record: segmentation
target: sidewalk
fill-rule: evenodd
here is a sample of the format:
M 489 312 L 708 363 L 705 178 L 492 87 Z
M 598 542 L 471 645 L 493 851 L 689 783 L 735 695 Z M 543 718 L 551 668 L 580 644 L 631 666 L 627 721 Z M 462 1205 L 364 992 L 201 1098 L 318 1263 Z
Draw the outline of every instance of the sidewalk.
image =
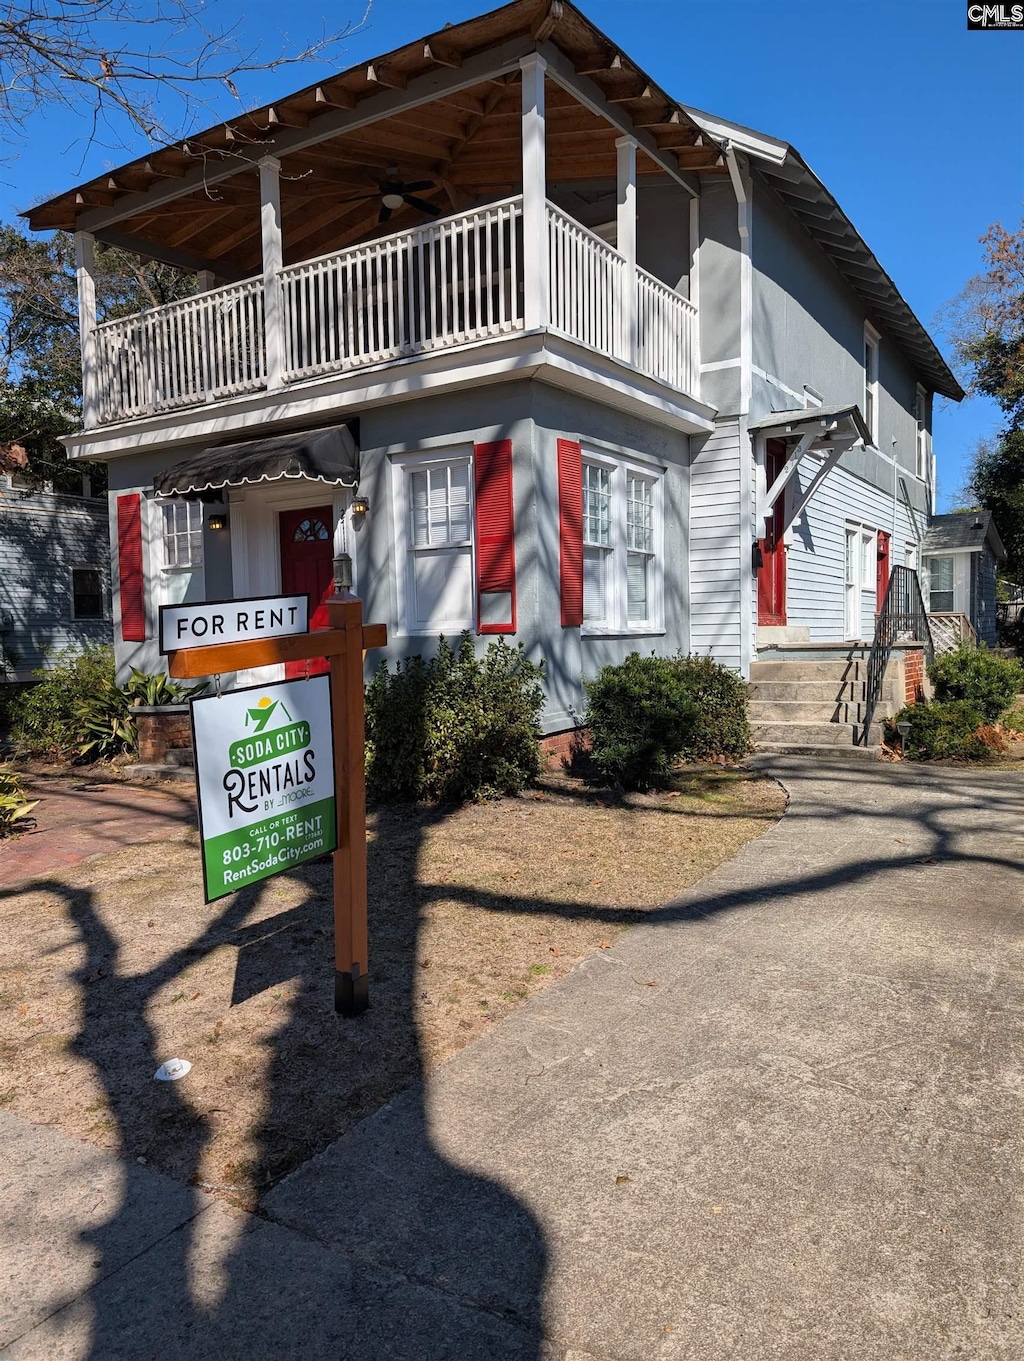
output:
M 823 766 L 793 758 L 773 766 L 792 796 L 785 819 L 680 900 L 603 951 L 292 1175 L 265 1198 L 263 1219 L 244 1216 L 152 1173 L 6 1115 L 1 1122 L 5 1333 L 13 1357 L 332 1357 L 424 1361 L 510 1357 L 565 1361 L 742 1358 L 747 1361 L 938 1361 L 1020 1355 L 1019 1275 L 1024 1247 L 1021 1184 L 1022 774 L 864 763 Z
M 110 853 L 125 846 L 174 838 L 195 824 L 195 796 L 193 786 L 156 787 L 116 782 L 104 783 L 82 776 L 28 775 L 23 782 L 27 796 L 40 800 L 34 812 L 32 829 L 0 843 L 0 888 L 10 888 L 36 878 L 42 878 L 89 858 Z

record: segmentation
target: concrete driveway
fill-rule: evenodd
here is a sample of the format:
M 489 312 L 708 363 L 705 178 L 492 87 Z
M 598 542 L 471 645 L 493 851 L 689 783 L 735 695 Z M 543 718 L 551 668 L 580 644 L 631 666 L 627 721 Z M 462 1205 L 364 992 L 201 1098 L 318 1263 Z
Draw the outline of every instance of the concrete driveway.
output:
M 4 1323 L 13 1356 L 317 1356 L 422 1360 L 488 1358 L 913 1361 L 1020 1357 L 1024 1348 L 1018 1281 L 1024 1250 L 1021 1183 L 1021 1002 L 1024 774 L 864 763 L 824 765 L 793 758 L 772 767 L 792 796 L 783 822 L 656 917 L 589 961 L 271 1191 L 256 1221 L 202 1199 L 139 1167 L 116 1176 L 97 1152 L 5 1118 L 0 1134 L 11 1149 L 4 1177 L 7 1258 L 22 1284 Z M 88 1163 L 91 1193 L 50 1207 L 45 1235 L 34 1229 L 48 1183 L 54 1200 L 82 1179 L 75 1156 Z M 102 1245 L 98 1280 L 79 1255 Z M 35 1199 L 18 1167 L 37 1177 Z

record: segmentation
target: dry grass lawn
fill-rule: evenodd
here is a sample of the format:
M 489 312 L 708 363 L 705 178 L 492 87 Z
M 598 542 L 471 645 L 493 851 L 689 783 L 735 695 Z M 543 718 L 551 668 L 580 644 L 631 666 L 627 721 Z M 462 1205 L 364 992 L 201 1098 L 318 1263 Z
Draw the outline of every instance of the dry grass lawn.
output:
M 204 907 L 196 834 L 87 861 L 45 882 L 0 894 L 4 946 L 0 985 L 0 1101 L 22 1116 L 110 1148 L 249 1205 L 272 1183 L 633 923 L 689 886 L 778 819 L 785 801 L 780 787 L 746 771 L 712 769 L 685 773 L 670 792 L 618 799 L 563 776 L 551 776 L 521 798 L 451 810 L 383 809 L 370 821 L 371 1011 L 355 1021 L 334 1016 L 329 864 L 317 863 Z M 178 1084 L 152 1081 L 158 1064 L 172 1056 L 191 1060 L 193 1071 Z

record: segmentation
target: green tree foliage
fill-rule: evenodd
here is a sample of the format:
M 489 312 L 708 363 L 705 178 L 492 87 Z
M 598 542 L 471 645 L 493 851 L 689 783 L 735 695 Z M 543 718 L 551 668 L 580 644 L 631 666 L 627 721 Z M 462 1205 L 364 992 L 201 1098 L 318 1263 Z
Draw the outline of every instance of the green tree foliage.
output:
M 48 239 L 31 239 L 12 225 L 0 225 L 0 457 L 17 445 L 28 454 L 28 466 L 23 471 L 33 485 L 52 483 L 56 490 L 80 490 L 83 472 L 89 475 L 95 491 L 105 487 L 105 466 L 79 463 L 70 466 L 59 437 L 80 427 L 81 375 L 73 239 L 60 231 Z M 97 319 L 102 320 L 133 314 L 196 292 L 196 278 L 163 264 L 146 263 L 121 249 L 102 247 L 97 250 Z
M 1024 580 L 1024 221 L 1013 233 L 997 222 L 981 238 L 986 270 L 971 280 L 951 306 L 948 327 L 956 355 L 970 392 L 983 394 L 995 400 L 1005 415 L 1005 425 L 994 440 L 983 442 L 975 453 L 969 479 L 969 499 L 993 513 L 1008 552 L 1005 571 L 1012 580 Z

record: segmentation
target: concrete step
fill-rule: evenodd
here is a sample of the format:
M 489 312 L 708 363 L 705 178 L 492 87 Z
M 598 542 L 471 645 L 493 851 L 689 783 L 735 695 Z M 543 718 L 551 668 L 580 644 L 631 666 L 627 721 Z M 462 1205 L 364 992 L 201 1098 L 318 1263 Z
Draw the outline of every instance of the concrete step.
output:
M 831 680 L 822 681 L 794 679 L 790 680 L 762 680 L 752 681 L 749 688 L 750 701 L 778 701 L 797 700 L 808 702 L 834 703 L 838 701 L 859 702 L 865 699 L 866 683 L 862 680 L 836 682 Z
M 867 674 L 863 661 L 839 659 L 826 661 L 760 660 L 751 663 L 750 678 L 752 682 L 769 681 L 844 681 L 863 680 Z
M 860 723 L 863 717 L 863 705 L 840 701 L 766 700 L 755 698 L 749 701 L 748 709 L 750 721 L 754 723 L 765 723 L 779 721 L 805 723 Z
M 853 745 L 860 734 L 860 727 L 849 723 L 772 721 L 751 724 L 752 739 L 755 746 L 793 743 L 840 746 Z M 873 722 L 869 736 L 869 745 L 880 742 L 882 734 L 881 724 Z
M 193 748 L 170 748 L 166 750 L 164 759 L 166 765 L 179 768 L 194 768 L 195 763 Z
M 759 744 L 756 755 L 748 759 L 753 766 L 759 764 L 759 757 L 786 756 L 804 756 L 813 757 L 821 761 L 878 760 L 880 756 L 880 746 L 837 746 L 833 744 L 822 744 L 794 742 L 790 743 Z

